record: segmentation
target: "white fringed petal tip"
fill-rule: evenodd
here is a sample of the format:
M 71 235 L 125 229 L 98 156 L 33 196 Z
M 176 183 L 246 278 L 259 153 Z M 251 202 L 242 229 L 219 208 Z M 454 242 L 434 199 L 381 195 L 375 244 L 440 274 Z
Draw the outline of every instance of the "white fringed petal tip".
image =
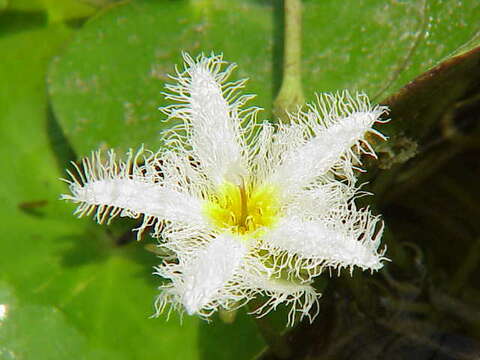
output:
M 354 198 L 363 194 L 356 185 L 355 173 L 363 154 L 376 156 L 366 137 L 369 132 L 384 139 L 383 135 L 372 127 L 387 111 L 387 107 L 371 105 L 365 94 L 350 95 L 347 91 L 334 94 L 319 94 L 316 102 L 291 115 L 289 124 L 273 125 L 267 122 L 259 124 L 256 119 L 258 107 L 243 108 L 252 95 L 239 95 L 238 91 L 246 81 L 227 82 L 234 67 L 225 63 L 221 55 L 191 57 L 184 53 L 185 68 L 172 77 L 176 84 L 168 85 L 166 97 L 176 103 L 162 109 L 169 119 L 181 120 L 179 124 L 164 133 L 166 146 L 156 154 L 141 150 L 136 153 L 129 152 L 125 160 L 118 160 L 111 150 L 105 160 L 99 151 L 82 161 L 69 176 L 70 194 L 61 197 L 78 203 L 77 215 L 92 214 L 100 224 L 117 216 L 143 217 L 143 224 L 137 229 L 139 236 L 148 226 L 159 240 L 159 246 L 174 255 L 163 260 L 155 273 L 169 280 L 155 302 L 157 313 L 174 309 L 207 319 L 220 308 L 233 311 L 258 295 L 266 298 L 264 305 L 252 312 L 260 317 L 282 304 L 290 306 L 288 325 L 306 316 L 312 322 L 318 312 L 319 293 L 310 285 L 324 270 L 359 269 L 374 271 L 383 267 L 385 249 L 379 249 L 384 223 L 367 209 L 357 209 Z

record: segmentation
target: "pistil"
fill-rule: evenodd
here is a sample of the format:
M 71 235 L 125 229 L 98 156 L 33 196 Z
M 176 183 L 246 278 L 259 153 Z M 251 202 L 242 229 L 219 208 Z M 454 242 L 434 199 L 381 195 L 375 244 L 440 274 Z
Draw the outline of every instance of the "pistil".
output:
M 246 230 L 246 221 L 248 213 L 248 205 L 247 201 L 248 201 L 246 192 L 244 179 L 242 178 L 241 184 L 239 185 L 240 199 L 241 206 L 240 217 L 238 223 L 239 228 Z

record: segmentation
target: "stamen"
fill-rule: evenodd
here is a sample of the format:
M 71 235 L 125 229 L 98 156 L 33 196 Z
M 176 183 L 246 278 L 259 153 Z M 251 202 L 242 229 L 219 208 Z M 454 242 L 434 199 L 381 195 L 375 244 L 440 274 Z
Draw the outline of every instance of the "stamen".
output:
M 274 224 L 278 217 L 279 208 L 277 195 L 275 189 L 270 186 L 264 186 L 252 189 L 242 177 L 240 184 L 236 184 L 229 182 L 223 184 L 215 195 L 211 197 L 205 209 L 207 215 L 215 226 L 221 229 L 228 229 L 234 233 L 241 234 L 252 233 L 263 227 L 268 227 Z

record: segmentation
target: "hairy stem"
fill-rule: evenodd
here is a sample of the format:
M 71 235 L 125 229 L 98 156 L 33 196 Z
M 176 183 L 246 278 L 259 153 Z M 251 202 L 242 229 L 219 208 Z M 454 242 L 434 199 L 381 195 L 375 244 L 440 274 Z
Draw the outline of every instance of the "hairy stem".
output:
M 301 81 L 301 64 L 302 22 L 302 5 L 301 0 L 284 0 L 284 38 L 282 83 L 278 94 L 274 102 L 273 111 L 275 116 L 281 120 L 288 121 L 287 112 L 291 112 L 295 110 L 304 103 L 304 98 Z

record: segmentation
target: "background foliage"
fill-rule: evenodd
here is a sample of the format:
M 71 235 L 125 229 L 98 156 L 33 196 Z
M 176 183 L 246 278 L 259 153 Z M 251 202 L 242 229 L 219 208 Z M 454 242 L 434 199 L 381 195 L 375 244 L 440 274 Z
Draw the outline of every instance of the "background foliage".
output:
M 69 162 L 98 148 L 134 149 L 143 143 L 153 151 L 161 145 L 160 130 L 167 125 L 156 108 L 165 104 L 161 92 L 183 49 L 193 54 L 216 51 L 240 65 L 236 78 L 250 77 L 247 91 L 258 94 L 255 104 L 264 107 L 264 118 L 271 118 L 271 105 L 281 81 L 283 18 L 281 1 L 249 0 L 197 0 L 116 2 L 105 0 L 0 0 L 0 154 L 0 208 L 2 235 L 0 251 L 0 359 L 148 359 L 152 358 L 187 359 L 249 359 L 266 347 L 253 321 L 243 313 L 229 326 L 216 319 L 211 325 L 186 316 L 181 325 L 177 315 L 150 320 L 153 300 L 161 281 L 150 274 L 158 259 L 143 247 L 152 240 L 145 238 L 142 243 L 128 242 L 131 223 L 119 221 L 112 227 L 101 227 L 89 219 L 76 220 L 71 214 L 74 206 L 57 200 L 67 187 L 60 180 Z M 330 281 L 322 303 L 322 313 L 313 325 L 302 324 L 285 338 L 292 348 L 292 357 L 387 358 L 410 353 L 468 358 L 479 347 L 475 339 L 480 336 L 478 267 L 480 244 L 478 179 L 480 174 L 478 158 L 480 83 L 479 27 L 480 9 L 477 1 L 394 1 L 366 0 L 350 2 L 304 0 L 303 81 L 305 94 L 312 100 L 314 91 L 364 90 L 378 102 L 390 105 L 392 122 L 383 129 L 392 138 L 387 144 L 378 144 L 379 163 L 368 163 L 371 187 L 378 195 L 378 211 L 383 212 L 390 230 L 386 237 L 392 264 L 372 279 L 358 275 Z M 276 357 L 267 351 L 263 358 Z

